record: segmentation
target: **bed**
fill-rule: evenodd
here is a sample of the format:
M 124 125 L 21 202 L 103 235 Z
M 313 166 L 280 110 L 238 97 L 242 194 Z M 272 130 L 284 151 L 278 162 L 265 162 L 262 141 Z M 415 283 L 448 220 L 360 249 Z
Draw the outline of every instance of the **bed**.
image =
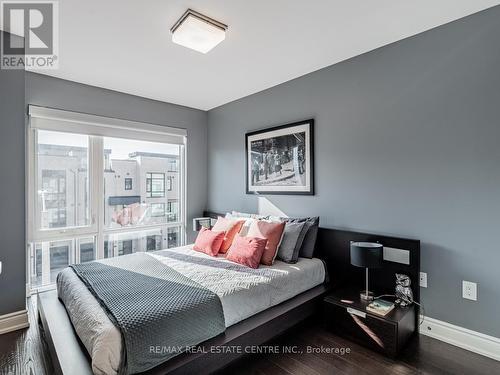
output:
M 224 265 L 229 261 L 221 259 L 215 260 L 223 267 L 200 266 L 206 270 L 198 275 L 189 267 L 184 267 L 183 261 L 176 259 L 172 264 L 183 272 L 199 279 L 219 295 L 224 308 L 225 332 L 198 345 L 199 351 L 180 354 L 147 372 L 148 375 L 158 374 L 207 374 L 218 370 L 247 354 L 239 352 L 209 351 L 212 347 L 247 346 L 261 345 L 292 328 L 303 320 L 320 312 L 323 298 L 331 289 L 347 283 L 352 286 L 359 284 L 360 289 L 364 275 L 363 270 L 351 266 L 349 258 L 350 241 L 378 241 L 388 247 L 408 250 L 408 264 L 385 262 L 384 268 L 371 272 L 375 279 L 372 284 L 383 292 L 391 292 L 394 287 L 394 272 L 407 273 L 416 284 L 420 268 L 420 241 L 337 229 L 319 228 L 314 256 L 318 259 L 301 259 L 296 265 L 277 262 L 269 269 L 262 265 L 254 274 L 250 272 L 247 285 L 236 278 L 225 286 L 217 284 L 215 275 L 227 272 Z M 80 338 L 77 332 L 97 324 L 103 324 L 113 331 L 106 319 L 92 308 L 92 299 L 84 292 L 76 293 L 81 286 L 70 277 L 64 281 L 71 284 L 78 298 L 91 302 L 80 304 L 90 315 L 89 319 L 77 319 L 72 323 L 65 306 L 58 298 L 56 290 L 38 294 L 38 310 L 40 320 L 56 374 L 92 375 L 92 363 L 101 363 L 105 366 L 113 366 L 111 361 L 97 358 L 92 352 L 98 345 L 90 339 Z M 160 257 L 170 254 L 185 254 L 197 259 L 204 259 L 202 254 L 194 254 L 188 246 L 152 254 Z M 257 305 L 243 303 L 257 294 L 260 299 Z M 93 336 L 113 341 L 113 334 L 106 336 Z M 415 288 L 415 300 L 419 302 L 419 289 Z M 204 216 L 218 217 L 216 213 L 205 212 Z M 269 282 L 259 282 L 259 278 L 270 278 Z M 273 295 L 266 299 L 260 295 Z M 70 311 L 76 307 L 66 306 Z M 322 263 L 326 264 L 327 273 Z M 207 273 L 213 276 L 202 276 Z M 238 309 L 231 308 L 236 304 Z
M 147 255 L 166 265 L 213 292 L 219 297 L 222 304 L 225 324 L 227 328 L 269 308 L 275 306 L 323 283 L 326 275 L 324 263 L 318 258 L 309 259 L 301 258 L 295 265 L 277 261 L 271 266 L 262 266 L 257 269 L 252 269 L 227 260 L 222 255 L 214 257 L 192 250 L 192 245 L 182 247 L 152 252 Z M 58 296 L 65 306 L 75 330 L 90 356 L 92 365 L 92 371 L 96 374 L 118 374 L 122 347 L 121 334 L 95 298 L 72 269 L 68 268 L 60 273 L 57 284 Z

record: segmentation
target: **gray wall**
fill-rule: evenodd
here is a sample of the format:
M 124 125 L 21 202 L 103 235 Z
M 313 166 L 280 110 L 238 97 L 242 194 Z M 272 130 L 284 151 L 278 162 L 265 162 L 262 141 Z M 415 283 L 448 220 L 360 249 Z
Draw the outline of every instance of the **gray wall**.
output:
M 0 219 L 0 259 L 3 263 L 3 270 L 0 276 L 0 315 L 25 309 L 25 271 L 26 267 L 25 254 L 25 197 L 24 193 L 25 181 L 25 162 L 24 151 L 25 133 L 24 129 L 25 119 L 24 101 L 25 93 L 25 70 L 6 70 L 0 69 L 0 174 L 1 178 L 0 187 L 0 195 L 2 199 Z M 0 31 L 0 38 L 4 33 Z
M 206 167 L 207 145 L 207 113 L 203 111 L 140 97 L 60 79 L 28 72 L 26 76 L 26 104 L 30 104 L 117 118 L 154 124 L 186 128 L 188 133 L 187 156 L 187 194 L 188 240 L 193 240 L 193 234 L 190 223 L 193 217 L 199 217 L 205 207 L 207 198 L 207 171 Z
M 428 288 L 421 290 L 427 316 L 500 337 L 500 287 L 500 244 L 497 238 L 500 228 L 500 50 L 500 6 L 491 9 L 346 61 L 212 110 L 208 117 L 209 196 L 207 208 L 217 211 L 235 209 L 250 211 L 272 205 L 289 215 L 321 215 L 321 226 L 345 228 L 417 238 L 422 241 L 422 270 L 428 273 Z M 244 135 L 247 131 L 295 121 L 315 117 L 316 177 L 317 194 L 311 197 L 283 196 L 258 197 L 245 194 Z M 478 281 L 478 303 L 461 299 L 461 280 Z

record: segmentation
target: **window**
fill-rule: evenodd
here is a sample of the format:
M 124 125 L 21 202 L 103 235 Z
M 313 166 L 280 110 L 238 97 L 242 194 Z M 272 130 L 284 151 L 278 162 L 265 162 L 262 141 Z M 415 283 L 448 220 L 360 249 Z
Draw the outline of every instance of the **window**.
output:
M 178 166 L 177 159 L 173 159 L 169 160 L 169 167 L 168 171 L 171 172 L 178 172 Z
M 162 245 L 162 238 L 161 234 L 157 234 L 155 235 L 150 235 L 146 237 L 147 244 L 146 247 L 146 251 L 153 251 L 160 250 Z
M 173 190 L 173 186 L 174 178 L 173 176 L 168 176 L 167 179 L 167 189 L 168 191 L 172 191 Z
M 104 240 L 105 250 L 105 256 L 110 257 L 133 253 L 137 251 L 154 251 L 172 247 L 179 246 L 180 242 L 179 240 L 181 232 L 180 227 L 176 226 L 171 227 L 140 231 L 113 233 L 106 235 Z
M 34 244 L 34 274 L 32 279 L 35 283 L 42 284 L 47 284 L 54 283 L 56 279 L 57 273 L 70 264 L 70 255 L 72 252 L 72 240 L 62 240 L 64 241 L 45 242 Z
M 40 192 L 42 203 L 42 213 L 46 213 L 47 226 L 50 228 L 65 227 L 67 226 L 66 215 L 66 174 L 65 170 L 56 170 L 42 169 L 42 189 Z
M 178 215 L 178 201 L 176 201 L 172 200 L 167 203 L 168 221 L 175 222 L 177 221 Z
M 168 228 L 167 235 L 167 240 L 168 248 L 180 246 L 180 237 L 179 235 L 180 233 L 180 228 Z
M 147 173 L 146 182 L 146 187 L 147 197 L 152 198 L 157 198 L 165 196 L 165 173 Z
M 132 178 L 125 178 L 125 190 L 132 190 Z
M 51 131 L 38 130 L 37 134 L 36 153 L 37 177 L 38 182 L 36 194 L 37 202 L 37 225 L 41 231 L 55 228 L 69 228 L 89 225 L 88 187 L 87 189 L 89 166 L 89 137 L 85 135 L 63 133 Z
M 156 217 L 164 217 L 165 215 L 165 203 L 154 203 L 152 204 L 151 205 L 151 216 Z
M 163 132 L 168 128 L 139 123 L 130 124 L 124 121 L 30 106 L 30 129 L 28 135 L 28 201 L 29 283 L 32 290 L 52 288 L 59 271 L 71 264 L 124 255 L 139 251 L 152 251 L 184 244 L 185 237 L 184 210 L 183 203 L 172 206 L 172 202 L 185 202 L 182 186 L 185 134 L 177 134 L 178 129 L 172 129 L 173 134 Z M 168 176 L 173 159 L 178 169 L 176 182 Z
M 80 260 L 79 258 L 80 263 L 91 261 L 96 259 L 96 251 L 95 240 L 94 236 L 89 238 L 85 238 L 78 241 Z

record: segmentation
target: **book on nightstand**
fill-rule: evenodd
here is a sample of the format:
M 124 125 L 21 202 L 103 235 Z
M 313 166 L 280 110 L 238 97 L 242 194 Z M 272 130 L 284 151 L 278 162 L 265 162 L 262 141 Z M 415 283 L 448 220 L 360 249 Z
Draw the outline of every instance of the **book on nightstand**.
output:
M 388 313 L 394 309 L 394 303 L 392 302 L 381 299 L 378 299 L 373 301 L 368 305 L 366 306 L 366 310 L 375 314 L 383 316 L 387 315 Z

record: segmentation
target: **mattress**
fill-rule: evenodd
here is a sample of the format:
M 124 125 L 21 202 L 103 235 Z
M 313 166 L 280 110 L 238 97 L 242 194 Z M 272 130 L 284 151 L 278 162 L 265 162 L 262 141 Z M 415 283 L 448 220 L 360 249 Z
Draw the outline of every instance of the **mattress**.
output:
M 188 246 L 146 253 L 217 294 L 221 300 L 226 328 L 293 297 L 322 283 L 325 278 L 325 269 L 322 260 L 300 258 L 296 264 L 288 264 L 277 260 L 272 266 L 261 266 L 257 269 L 252 269 L 227 260 L 223 256 L 213 257 L 194 251 L 189 244 Z M 86 348 L 92 360 L 92 369 L 95 374 L 116 374 L 119 368 L 122 341 L 120 332 L 110 320 L 98 302 L 72 270 L 68 268 L 61 272 L 57 285 L 59 297 L 64 304 L 77 334 Z

